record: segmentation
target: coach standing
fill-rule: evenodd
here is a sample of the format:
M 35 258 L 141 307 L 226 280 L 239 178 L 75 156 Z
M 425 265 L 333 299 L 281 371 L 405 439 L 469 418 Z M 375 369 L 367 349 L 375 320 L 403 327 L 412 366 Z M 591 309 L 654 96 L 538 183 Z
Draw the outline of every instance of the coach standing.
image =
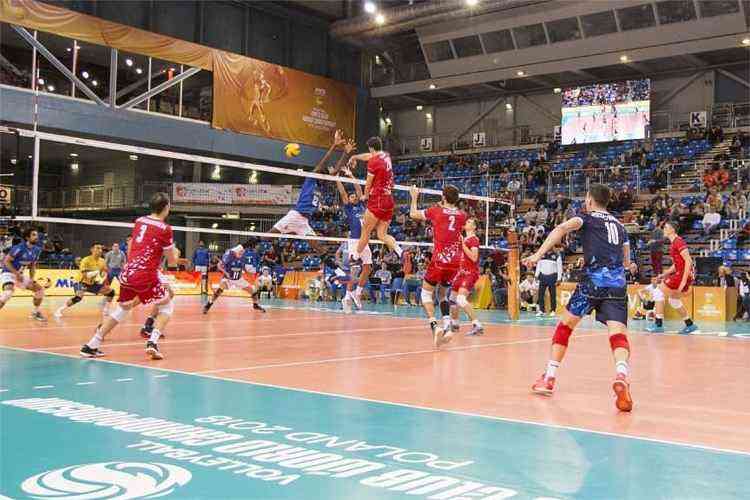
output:
M 107 252 L 104 259 L 108 274 L 107 278 L 109 283 L 112 283 L 115 278 L 119 279 L 120 274 L 126 259 L 125 253 L 120 250 L 120 245 L 117 243 L 113 243 L 111 250 Z
M 556 285 L 558 281 L 562 279 L 562 257 L 558 254 L 548 253 L 542 259 L 537 262 L 535 274 L 539 282 L 538 299 L 538 309 L 537 316 L 543 316 L 545 313 L 545 293 L 548 288 L 550 292 L 550 301 L 551 307 L 550 316 L 556 316 Z

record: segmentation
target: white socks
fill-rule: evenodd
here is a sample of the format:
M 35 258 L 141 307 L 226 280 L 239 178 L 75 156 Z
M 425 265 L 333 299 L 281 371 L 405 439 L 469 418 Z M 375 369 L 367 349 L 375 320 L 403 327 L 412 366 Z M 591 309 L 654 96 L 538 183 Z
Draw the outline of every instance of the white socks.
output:
M 627 361 L 618 361 L 615 366 L 616 370 L 616 373 L 619 374 L 623 375 L 627 377 L 629 374 L 629 366 Z
M 160 331 L 158 329 L 154 328 L 151 333 L 149 340 L 149 342 L 156 344 L 158 341 L 161 335 Z
M 102 342 L 103 338 L 100 333 L 100 329 L 97 329 L 95 334 L 87 344 L 90 348 L 95 349 L 100 347 Z
M 361 297 L 363 290 L 364 289 L 360 286 L 357 286 L 354 293 L 357 298 Z
M 476 319 L 472 321 L 472 324 L 477 327 L 481 327 L 482 326 L 481 322 L 477 319 Z
M 559 362 L 551 360 L 548 361 L 546 372 L 545 375 L 545 379 L 554 378 L 556 373 L 556 369 L 559 368 L 560 364 Z

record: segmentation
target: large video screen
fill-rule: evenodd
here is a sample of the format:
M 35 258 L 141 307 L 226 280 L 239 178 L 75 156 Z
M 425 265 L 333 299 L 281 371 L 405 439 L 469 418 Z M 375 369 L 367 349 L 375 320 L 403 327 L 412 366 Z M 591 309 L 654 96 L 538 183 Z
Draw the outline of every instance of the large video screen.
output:
M 565 145 L 640 139 L 645 139 L 650 121 L 650 79 L 642 79 L 615 83 L 599 84 L 564 89 L 562 96 L 561 144 Z

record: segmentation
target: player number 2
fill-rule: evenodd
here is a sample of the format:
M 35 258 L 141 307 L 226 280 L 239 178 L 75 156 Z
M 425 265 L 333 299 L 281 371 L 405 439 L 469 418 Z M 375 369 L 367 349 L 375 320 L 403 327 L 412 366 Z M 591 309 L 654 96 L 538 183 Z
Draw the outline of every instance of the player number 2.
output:
M 609 222 L 605 223 L 608 235 L 608 241 L 610 244 L 617 245 L 619 242 L 619 235 L 616 224 Z
M 455 216 L 450 216 L 449 219 L 449 231 L 455 231 Z
M 141 243 L 143 240 L 146 232 L 149 226 L 143 225 L 139 228 L 139 233 L 137 237 L 136 238 L 136 242 Z

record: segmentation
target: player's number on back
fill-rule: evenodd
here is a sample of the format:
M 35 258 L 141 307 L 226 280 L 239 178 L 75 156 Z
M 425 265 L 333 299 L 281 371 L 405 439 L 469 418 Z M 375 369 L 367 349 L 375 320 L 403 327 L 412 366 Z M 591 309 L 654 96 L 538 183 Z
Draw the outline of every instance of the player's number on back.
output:
M 449 231 L 455 231 L 455 224 L 456 220 L 455 216 L 449 216 Z
M 140 226 L 138 235 L 136 238 L 136 242 L 141 243 L 142 243 L 145 236 L 145 234 L 148 228 L 148 226 L 144 224 Z
M 606 222 L 605 225 L 607 230 L 608 238 L 608 243 L 615 245 L 619 244 L 619 236 L 618 229 L 616 224 L 611 222 Z

